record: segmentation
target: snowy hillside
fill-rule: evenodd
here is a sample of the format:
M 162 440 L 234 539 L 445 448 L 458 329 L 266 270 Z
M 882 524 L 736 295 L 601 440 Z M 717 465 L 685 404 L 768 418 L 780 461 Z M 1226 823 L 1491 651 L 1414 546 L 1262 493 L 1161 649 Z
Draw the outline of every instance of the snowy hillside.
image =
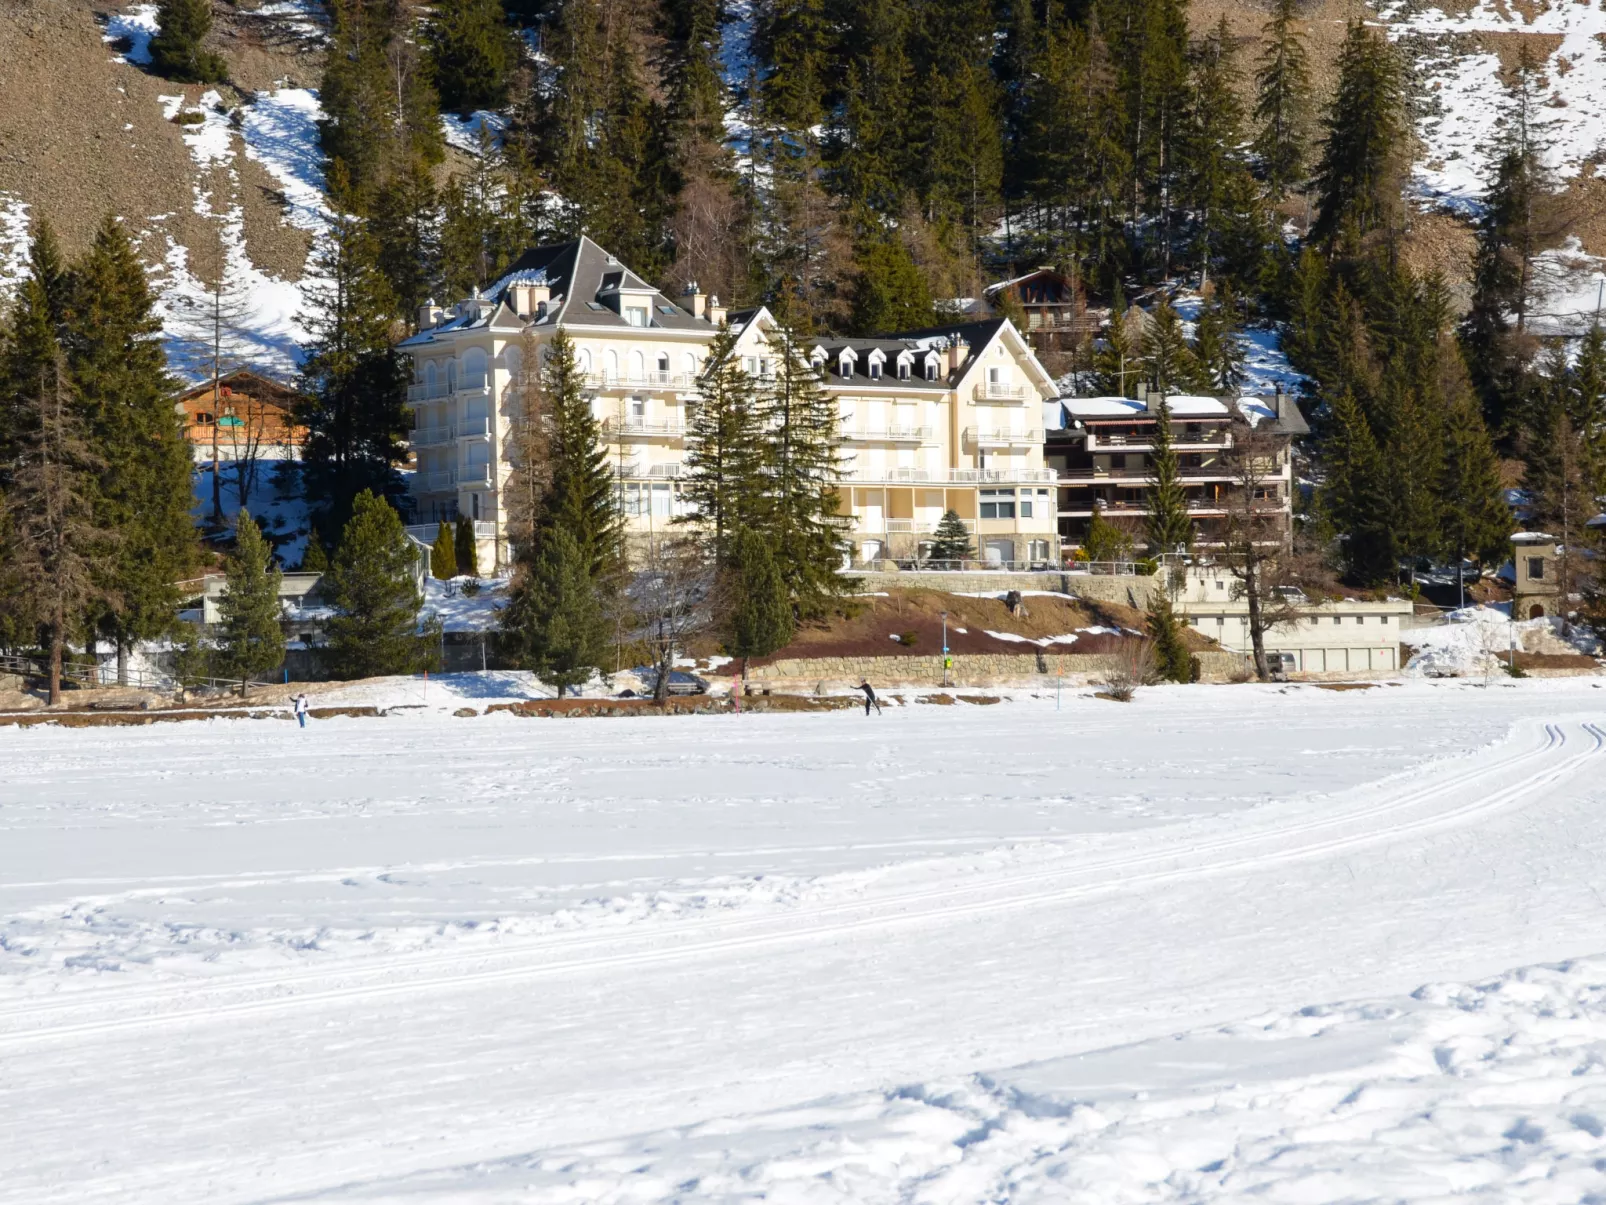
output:
M 245 721 L 80 730 L 0 729 L 0 1038 L 11 1127 L 0 1157 L 0 1202 L 239 1205 L 270 1200 L 398 1202 L 1044 1202 L 1583 1201 L 1606 1192 L 1606 988 L 1606 906 L 1594 884 L 1606 849 L 1600 687 L 1590 682 L 1410 683 L 1342 693 L 1304 687 L 1157 687 L 1120 706 L 1077 692 L 986 707 L 907 706 L 885 712 L 593 720 L 459 719 L 428 704 L 385 720 Z

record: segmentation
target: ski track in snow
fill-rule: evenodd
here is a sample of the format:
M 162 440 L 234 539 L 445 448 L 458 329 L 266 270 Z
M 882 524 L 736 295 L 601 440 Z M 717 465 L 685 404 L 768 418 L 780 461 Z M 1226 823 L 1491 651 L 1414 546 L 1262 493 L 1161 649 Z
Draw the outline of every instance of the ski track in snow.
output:
M 1499 684 L 1417 682 L 1340 695 L 1308 687 L 1154 688 L 1119 708 L 1076 692 L 987 708 L 899 708 L 868 721 L 855 713 L 564 722 L 434 715 L 293 725 L 247 720 L 136 729 L 0 731 L 0 1070 L 19 1138 L 0 1160 L 0 1201 L 714 1201 L 1304 1201 L 1337 1199 L 1575 1201 L 1604 1190 L 1606 962 L 1500 972 L 1597 951 L 1606 904 L 1591 881 L 1605 851 L 1599 688 L 1585 680 Z

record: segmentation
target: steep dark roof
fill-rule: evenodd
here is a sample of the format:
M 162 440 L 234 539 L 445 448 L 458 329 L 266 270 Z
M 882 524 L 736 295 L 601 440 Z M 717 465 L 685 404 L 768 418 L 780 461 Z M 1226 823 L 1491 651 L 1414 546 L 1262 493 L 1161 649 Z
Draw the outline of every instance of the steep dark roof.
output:
M 511 266 L 507 274 L 491 288 L 488 295 L 500 299 L 514 283 L 546 283 L 556 307 L 547 320 L 578 326 L 630 327 L 622 316 L 598 301 L 600 295 L 618 289 L 650 291 L 649 316 L 653 328 L 706 332 L 712 325 L 705 319 L 697 319 L 586 236 L 566 243 L 529 249 Z

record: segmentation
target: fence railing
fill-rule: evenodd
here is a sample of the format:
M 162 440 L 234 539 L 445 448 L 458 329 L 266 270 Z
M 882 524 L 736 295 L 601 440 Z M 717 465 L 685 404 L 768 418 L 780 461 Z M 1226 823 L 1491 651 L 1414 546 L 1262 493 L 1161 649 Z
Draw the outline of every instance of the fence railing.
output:
M 664 436 L 677 437 L 685 434 L 685 423 L 679 420 L 652 420 L 634 417 L 611 417 L 604 420 L 603 427 L 605 433 L 613 435 L 640 436 Z
M 689 389 L 694 387 L 697 379 L 693 374 L 662 371 L 651 371 L 641 374 L 594 372 L 586 375 L 586 383 L 588 387 L 607 390 L 626 389 Z
M 982 383 L 976 385 L 973 392 L 973 401 L 1015 401 L 1024 400 L 1028 393 L 1024 386 Z
M 848 442 L 908 442 L 921 443 L 930 441 L 933 437 L 933 430 L 928 426 L 890 426 L 878 428 L 866 428 L 846 429 L 841 432 L 841 440 Z
M 1045 441 L 1042 429 L 1002 430 L 987 428 L 970 427 L 964 429 L 963 438 L 967 445 L 981 447 L 991 446 L 1002 447 L 1026 447 L 1040 445 Z

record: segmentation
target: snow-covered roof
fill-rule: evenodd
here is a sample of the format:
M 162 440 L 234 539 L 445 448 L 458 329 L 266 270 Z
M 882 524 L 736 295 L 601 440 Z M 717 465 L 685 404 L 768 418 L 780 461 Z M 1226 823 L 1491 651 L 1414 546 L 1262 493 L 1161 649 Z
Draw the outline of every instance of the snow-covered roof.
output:
M 1528 545 L 1557 542 L 1557 537 L 1548 533 L 1522 531 L 1514 533 L 1510 538 L 1512 543 L 1517 544 Z
M 1095 419 L 1108 418 L 1134 418 L 1154 413 L 1144 401 L 1119 397 L 1096 397 L 1092 398 L 1063 398 L 1059 401 L 1073 418 Z M 1186 395 L 1178 395 L 1165 399 L 1173 418 L 1181 418 L 1226 416 L 1229 412 L 1225 404 L 1216 398 Z

